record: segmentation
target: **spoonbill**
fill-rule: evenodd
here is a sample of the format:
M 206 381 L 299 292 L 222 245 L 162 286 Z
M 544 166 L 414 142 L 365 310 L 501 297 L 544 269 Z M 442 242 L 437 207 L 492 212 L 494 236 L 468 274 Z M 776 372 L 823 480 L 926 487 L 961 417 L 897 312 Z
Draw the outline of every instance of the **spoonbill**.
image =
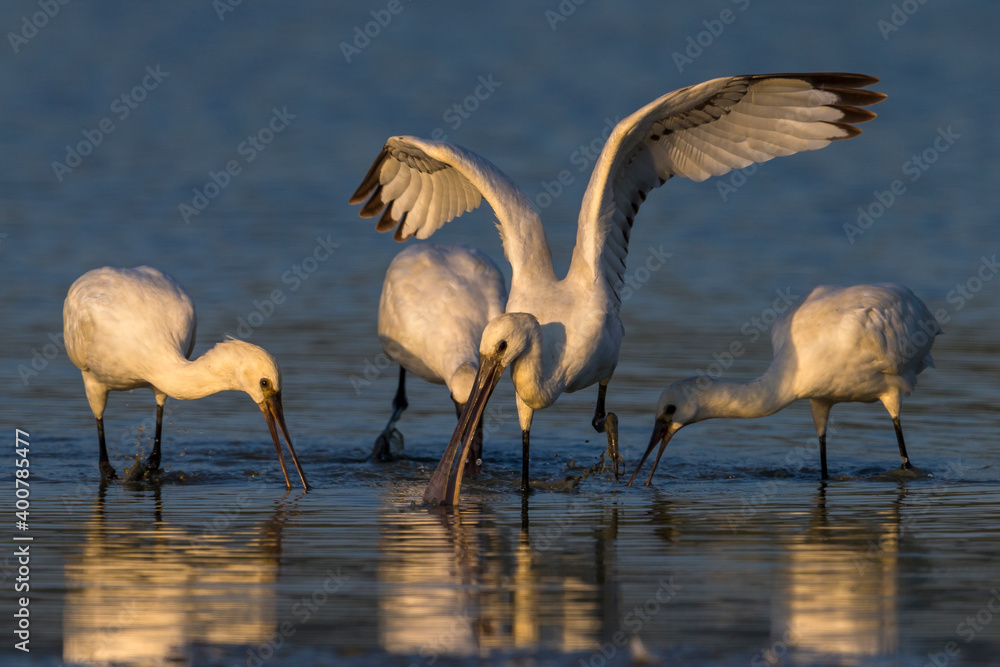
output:
M 378 334 L 384 353 L 400 365 L 398 386 L 393 402 L 393 412 L 385 429 L 376 441 L 372 459 L 391 460 L 390 443 L 397 421 L 408 405 L 405 393 L 405 375 L 408 371 L 427 381 L 447 385 L 459 416 L 468 399 L 479 363 L 479 343 L 486 324 L 503 313 L 507 298 L 506 284 L 500 270 L 490 258 L 479 250 L 459 245 L 448 246 L 418 244 L 407 247 L 394 258 L 387 270 L 379 305 Z M 480 423 L 470 452 L 471 470 L 478 470 L 482 444 L 482 429 Z
M 106 450 L 103 417 L 109 392 L 149 387 L 155 395 L 157 406 L 154 446 L 146 464 L 153 470 L 160 464 L 163 407 L 167 396 L 187 401 L 227 390 L 243 390 L 257 403 L 267 422 L 287 486 L 291 488 L 276 428 L 280 428 L 305 490 L 309 488 L 286 427 L 281 398 L 281 374 L 275 359 L 259 346 L 231 338 L 220 342 L 194 361 L 187 360 L 193 350 L 196 326 L 194 304 L 181 285 L 169 275 L 147 265 L 130 269 L 106 267 L 89 271 L 72 283 L 65 301 L 63 313 L 65 342 L 68 357 L 82 372 L 86 394 L 97 423 L 99 447 L 99 468 L 104 479 L 117 477 Z
M 773 362 L 762 376 L 746 384 L 716 381 L 707 377 L 692 377 L 668 385 L 659 399 L 653 432 L 647 449 L 629 482 L 629 487 L 656 444 L 661 444 L 646 486 L 650 481 L 669 440 L 684 426 L 711 418 L 750 418 L 770 415 L 801 399 L 809 399 L 819 441 L 822 479 L 827 479 L 826 440 L 827 423 L 832 406 L 843 402 L 882 402 L 893 420 L 903 469 L 911 469 L 899 418 L 902 397 L 914 391 L 918 374 L 933 364 L 930 351 L 941 326 L 923 303 L 911 290 L 898 284 L 886 283 L 850 286 L 817 286 L 772 325 Z
M 361 205 L 362 217 L 380 216 L 375 229 L 385 231 L 395 228 L 394 239 L 426 238 L 455 217 L 477 207 L 485 197 L 496 215 L 505 255 L 513 270 L 506 313 L 486 327 L 480 347 L 480 364 L 473 391 L 445 453 L 424 494 L 424 500 L 450 504 L 457 503 L 467 448 L 494 386 L 506 366 L 511 364 L 522 435 L 522 489 L 528 490 L 529 433 L 534 411 L 551 406 L 560 395 L 599 383 L 593 426 L 607 432 L 612 460 L 617 458 L 617 417 L 604 411 L 606 390 L 617 363 L 624 330 L 619 315 L 628 242 L 633 220 L 648 192 L 675 175 L 699 181 L 778 156 L 825 147 L 833 140 L 852 138 L 861 132 L 855 125 L 876 116 L 862 107 L 880 102 L 886 95 L 863 89 L 879 80 L 866 75 L 837 73 L 741 75 L 715 79 L 666 94 L 622 120 L 613 129 L 596 162 L 581 206 L 576 243 L 566 277 L 556 278 L 542 221 L 526 196 L 502 171 L 480 156 L 458 145 L 406 136 L 391 137 L 386 143 L 349 202 Z

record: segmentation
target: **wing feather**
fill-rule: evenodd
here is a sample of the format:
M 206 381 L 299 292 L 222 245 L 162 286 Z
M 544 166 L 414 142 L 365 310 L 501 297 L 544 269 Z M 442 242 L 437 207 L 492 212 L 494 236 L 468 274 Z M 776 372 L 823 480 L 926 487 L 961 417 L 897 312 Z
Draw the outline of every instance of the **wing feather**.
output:
M 699 181 L 780 156 L 823 148 L 833 141 L 851 138 L 861 132 L 855 125 L 875 118 L 875 113 L 862 108 L 884 100 L 885 94 L 863 89 L 879 81 L 872 76 L 844 73 L 809 73 L 738 76 L 716 79 L 668 93 L 619 122 L 611 134 L 595 166 L 581 209 L 577 242 L 570 271 L 579 273 L 582 280 L 605 279 L 618 304 L 630 230 L 639 206 L 649 191 L 675 175 Z
M 524 264 L 535 264 L 551 274 L 551 258 L 540 219 L 527 198 L 505 174 L 484 158 L 457 145 L 398 135 L 387 141 L 350 200 L 351 204 L 363 204 L 360 213 L 363 217 L 380 216 L 375 228 L 382 233 L 394 229 L 394 239 L 403 241 L 411 237 L 426 239 L 447 222 L 478 207 L 485 198 L 498 218 L 505 255 L 516 271 Z

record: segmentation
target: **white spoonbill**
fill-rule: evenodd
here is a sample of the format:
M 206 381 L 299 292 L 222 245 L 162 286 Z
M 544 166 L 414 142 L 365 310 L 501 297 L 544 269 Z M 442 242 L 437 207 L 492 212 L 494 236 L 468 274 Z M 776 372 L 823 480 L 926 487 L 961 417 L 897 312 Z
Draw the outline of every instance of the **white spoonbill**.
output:
M 605 392 L 618 360 L 623 331 L 619 313 L 629 235 L 635 215 L 648 192 L 676 175 L 699 181 L 778 156 L 825 147 L 833 140 L 851 138 L 861 132 L 854 124 L 872 119 L 876 114 L 861 108 L 884 100 L 884 94 L 862 89 L 878 79 L 860 74 L 812 73 L 739 76 L 716 79 L 666 94 L 616 124 L 596 162 L 579 214 L 577 241 L 566 277 L 557 279 L 541 219 L 526 196 L 494 165 L 471 151 L 452 144 L 404 136 L 390 137 L 350 201 L 356 204 L 366 202 L 359 213 L 366 217 L 380 216 L 376 228 L 382 232 L 396 227 L 395 239 L 425 238 L 459 214 L 475 209 L 485 197 L 498 219 L 505 256 L 513 268 L 506 313 L 485 329 L 480 349 L 480 365 L 473 391 L 448 448 L 425 493 L 424 500 L 457 503 L 467 447 L 493 387 L 506 366 L 511 364 L 523 444 L 522 487 L 528 489 L 529 432 L 534 411 L 551 406 L 559 395 L 600 383 L 593 426 L 607 431 L 612 457 L 616 456 L 617 419 L 605 410 Z
M 309 488 L 296 456 L 283 416 L 280 369 L 272 356 L 258 346 L 236 339 L 221 341 L 193 362 L 188 360 L 194 345 L 196 320 L 193 302 L 176 280 L 155 268 L 142 266 L 131 269 L 105 267 L 92 270 L 79 277 L 69 289 L 63 310 L 65 343 L 69 358 L 81 370 L 88 400 L 97 422 L 100 455 L 98 464 L 103 478 L 114 478 L 117 474 L 109 461 L 105 441 L 103 418 L 109 392 L 148 387 L 154 392 L 157 408 L 153 450 L 148 459 L 149 468 L 156 469 L 160 464 L 163 406 L 167 396 L 182 400 L 196 399 L 226 390 L 243 390 L 258 404 L 267 422 L 287 486 L 291 488 L 276 428 L 280 429 L 304 487 Z
M 903 469 L 911 469 L 899 418 L 902 397 L 914 390 L 919 372 L 934 365 L 930 353 L 936 335 L 941 331 L 940 325 L 921 300 L 907 288 L 897 284 L 885 283 L 850 286 L 819 286 L 793 306 L 772 326 L 773 361 L 765 373 L 748 384 L 725 382 L 695 376 L 669 385 L 659 398 L 654 429 L 648 447 L 630 481 L 630 486 L 656 444 L 661 443 L 647 486 L 672 435 L 686 425 L 712 418 L 751 418 L 771 415 L 799 399 L 809 399 L 819 441 L 822 479 L 827 479 L 826 432 L 830 409 L 836 403 L 881 401 L 893 419 Z
M 405 375 L 408 371 L 429 382 L 447 385 L 459 416 L 468 399 L 479 363 L 479 344 L 485 325 L 504 312 L 507 296 L 505 280 L 496 264 L 481 251 L 460 245 L 448 246 L 417 244 L 408 247 L 395 257 L 387 270 L 379 305 L 378 334 L 384 353 L 400 365 L 398 388 L 393 401 L 393 413 L 384 431 L 377 439 L 372 457 L 376 460 L 391 460 L 390 445 L 396 422 L 408 405 L 405 393 Z M 470 453 L 471 470 L 478 470 L 482 444 L 482 429 L 480 423 Z

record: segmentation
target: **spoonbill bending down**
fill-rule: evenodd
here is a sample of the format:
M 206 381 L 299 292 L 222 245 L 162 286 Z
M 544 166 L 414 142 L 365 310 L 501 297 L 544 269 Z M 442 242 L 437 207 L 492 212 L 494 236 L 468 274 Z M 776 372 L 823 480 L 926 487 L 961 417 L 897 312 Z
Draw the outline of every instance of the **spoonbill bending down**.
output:
M 220 342 L 194 361 L 188 360 L 194 346 L 196 319 L 193 303 L 180 284 L 170 276 L 154 268 L 142 266 L 132 269 L 102 268 L 89 271 L 75 281 L 68 292 L 63 311 L 65 344 L 69 358 L 81 370 L 88 400 L 97 422 L 100 457 L 99 466 L 103 478 L 113 478 L 117 475 L 109 461 L 105 441 L 103 418 L 109 392 L 146 387 L 154 392 L 157 404 L 154 446 L 147 463 L 154 471 L 160 464 L 163 407 L 167 396 L 183 400 L 196 399 L 226 390 L 243 390 L 258 404 L 267 422 L 287 486 L 291 488 L 276 428 L 280 429 L 304 487 L 309 488 L 296 456 L 283 416 L 280 369 L 272 356 L 257 346 L 235 339 Z
M 505 281 L 497 265 L 481 251 L 459 245 L 445 246 L 419 244 L 408 247 L 395 257 L 387 270 L 379 306 L 378 334 L 384 352 L 400 365 L 399 382 L 393 405 L 393 413 L 384 431 L 377 439 L 372 457 L 376 460 L 391 460 L 390 445 L 396 422 L 407 407 L 405 391 L 406 370 L 429 382 L 447 385 L 459 416 L 468 399 L 479 363 L 479 343 L 486 324 L 503 313 L 507 297 Z M 482 444 L 482 428 L 479 424 L 470 453 L 471 470 L 478 470 Z
M 497 217 L 505 255 L 513 270 L 506 313 L 485 329 L 480 348 L 480 365 L 473 390 L 457 428 L 423 498 L 453 505 L 459 497 L 461 471 L 469 443 L 489 396 L 504 368 L 511 364 L 523 445 L 522 488 L 528 489 L 529 432 L 534 411 L 551 406 L 560 394 L 600 384 L 593 426 L 607 432 L 613 459 L 617 454 L 617 419 L 605 410 L 605 393 L 618 359 L 623 333 L 619 313 L 628 242 L 633 220 L 648 192 L 675 175 L 701 180 L 775 157 L 825 147 L 833 140 L 851 138 L 861 132 L 854 124 L 872 119 L 876 114 L 860 108 L 883 100 L 885 95 L 862 89 L 878 79 L 858 74 L 816 73 L 740 76 L 716 79 L 667 94 L 617 123 L 597 160 L 581 206 L 576 243 L 567 276 L 557 280 L 542 222 L 527 198 L 504 173 L 483 158 L 457 145 L 403 136 L 388 139 L 350 202 L 362 203 L 361 216 L 380 216 L 375 229 L 386 231 L 395 228 L 394 239 L 425 238 L 458 215 L 476 208 L 485 197 Z
M 881 401 L 892 418 L 899 447 L 902 469 L 911 469 L 899 419 L 901 399 L 915 388 L 918 374 L 934 364 L 930 352 L 936 335 L 942 331 L 938 322 L 918 297 L 901 285 L 886 283 L 851 286 L 819 286 L 787 311 L 772 327 L 773 362 L 762 376 L 747 384 L 714 381 L 706 377 L 693 377 L 673 383 L 660 395 L 655 424 L 649 445 L 629 483 L 630 486 L 657 442 L 661 444 L 647 486 L 671 437 L 685 425 L 712 418 L 750 418 L 771 415 L 799 399 L 809 399 L 819 440 L 822 478 L 827 480 L 826 431 L 830 410 L 835 403 Z

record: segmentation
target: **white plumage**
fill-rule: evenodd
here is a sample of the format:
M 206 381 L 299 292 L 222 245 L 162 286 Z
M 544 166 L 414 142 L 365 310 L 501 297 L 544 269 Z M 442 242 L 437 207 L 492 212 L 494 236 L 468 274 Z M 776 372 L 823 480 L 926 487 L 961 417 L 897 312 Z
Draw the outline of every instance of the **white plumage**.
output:
M 830 410 L 836 403 L 881 401 L 893 419 L 903 469 L 911 469 L 899 418 L 902 397 L 914 391 L 919 373 L 934 365 L 930 353 L 936 335 L 942 331 L 938 322 L 918 297 L 901 285 L 886 283 L 847 287 L 820 286 L 790 308 L 772 327 L 773 362 L 762 376 L 747 384 L 714 381 L 705 376 L 689 378 L 671 384 L 658 401 L 656 423 L 647 449 L 630 481 L 630 486 L 657 442 L 661 446 L 646 484 L 650 482 L 661 457 L 672 436 L 685 425 L 712 418 L 750 418 L 771 415 L 797 400 L 809 399 L 820 446 L 821 476 L 827 479 L 826 432 Z
M 876 115 L 860 107 L 880 102 L 885 95 L 861 89 L 878 81 L 872 77 L 854 74 L 821 73 L 741 76 L 716 79 L 664 95 L 616 124 L 597 161 L 581 205 L 576 244 L 567 276 L 556 278 L 547 239 L 539 217 L 524 194 L 494 165 L 472 152 L 452 144 L 404 136 L 389 138 L 351 200 L 365 217 L 380 216 L 376 228 L 382 232 L 395 228 L 395 239 L 426 238 L 446 222 L 487 200 L 497 217 L 505 255 L 513 269 L 507 313 L 529 313 L 532 319 L 517 318 L 521 326 L 538 328 L 537 335 L 522 331 L 523 337 L 542 347 L 537 373 L 514 374 L 523 445 L 522 485 L 527 488 L 528 439 L 533 412 L 551 405 L 559 395 L 600 383 L 594 428 L 607 431 L 612 458 L 617 457 L 616 417 L 603 411 L 606 388 L 616 366 L 623 333 L 619 314 L 621 289 L 632 221 L 648 192 L 676 175 L 700 180 L 781 155 L 822 148 L 834 140 L 850 138 L 860 132 L 853 124 L 869 120 Z M 453 460 L 463 466 L 466 454 L 455 459 L 459 440 L 470 435 L 481 417 L 468 408 L 427 490 L 425 499 L 456 503 L 460 484 L 450 472 Z M 487 345 L 488 327 L 479 354 L 517 365 L 518 359 Z M 481 362 L 479 376 L 487 372 L 487 364 Z M 507 341 L 490 339 L 491 343 L 506 345 Z M 493 388 L 481 385 L 487 396 Z
M 390 442 L 397 433 L 395 423 L 407 406 L 404 375 L 408 371 L 429 382 L 446 385 L 459 413 L 468 399 L 479 363 L 479 344 L 483 330 L 490 321 L 503 313 L 507 298 L 506 282 L 496 264 L 481 251 L 459 245 L 449 246 L 417 244 L 406 248 L 395 257 L 387 270 L 379 305 L 378 334 L 384 352 L 400 365 L 399 385 L 393 402 L 393 414 L 376 443 L 373 459 L 382 460 L 391 459 Z M 469 458 L 474 468 L 481 455 L 481 427 Z
M 97 421 L 100 453 L 99 465 L 103 478 L 113 478 L 117 474 L 108 459 L 104 435 L 103 416 L 109 392 L 149 387 L 154 393 L 158 405 L 153 450 L 148 459 L 149 468 L 156 469 L 160 462 L 163 406 L 167 396 L 183 400 L 195 399 L 226 390 L 243 390 L 258 404 L 267 421 L 287 486 L 291 488 L 276 429 L 280 428 L 304 487 L 309 489 L 285 425 L 281 397 L 281 373 L 273 357 L 258 346 L 235 339 L 220 342 L 195 361 L 188 360 L 194 345 L 196 322 L 194 305 L 180 284 L 170 276 L 154 268 L 142 266 L 133 269 L 101 268 L 87 272 L 73 283 L 65 300 L 63 313 L 66 348 L 70 360 L 81 370 L 89 404 Z

